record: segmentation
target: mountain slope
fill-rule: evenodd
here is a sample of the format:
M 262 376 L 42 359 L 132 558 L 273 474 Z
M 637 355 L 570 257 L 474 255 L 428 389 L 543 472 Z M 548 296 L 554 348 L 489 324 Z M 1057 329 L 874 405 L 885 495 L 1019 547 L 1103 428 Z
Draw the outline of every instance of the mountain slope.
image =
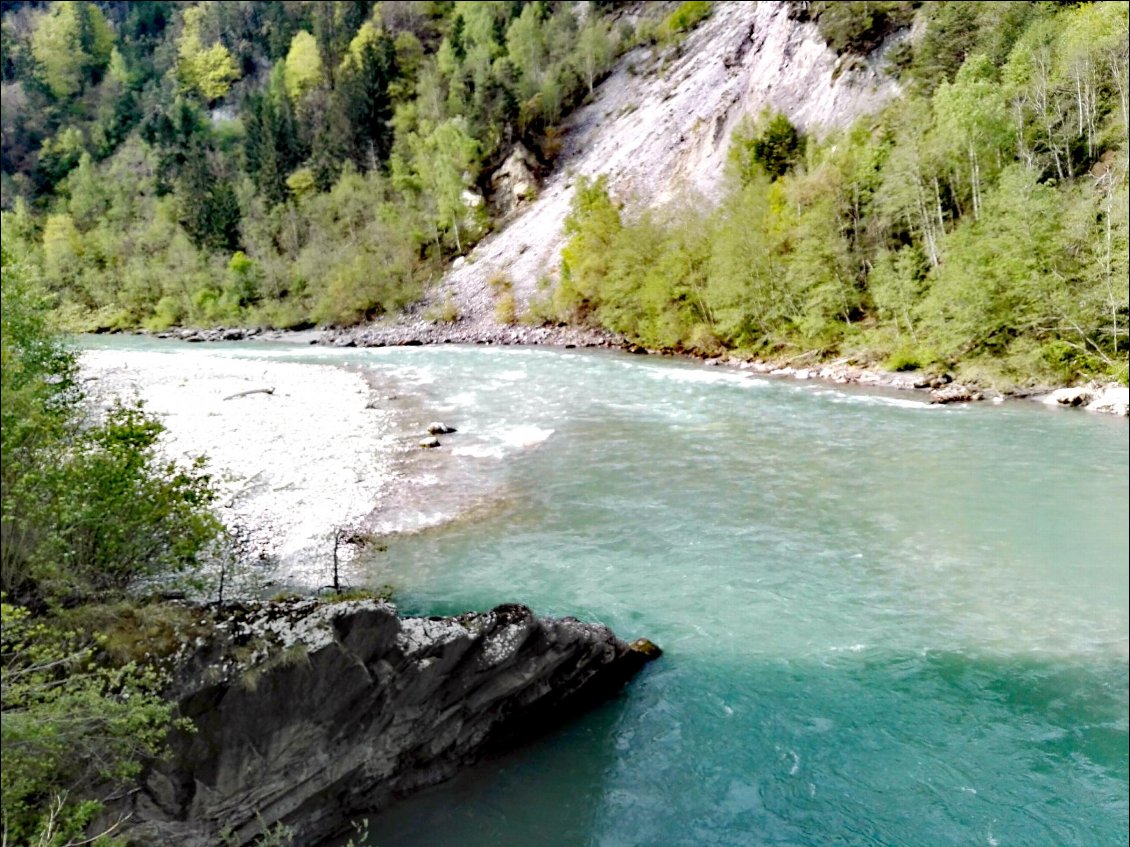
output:
M 626 54 L 596 91 L 592 103 L 579 109 L 565 124 L 565 142 L 555 169 L 533 200 L 525 204 L 503 229 L 481 241 L 464 262 L 449 272 L 432 295 L 437 302 L 451 297 L 464 324 L 493 325 L 494 298 L 489 281 L 503 274 L 510 280 L 519 307 L 526 305 L 537 292 L 539 279 L 556 273 L 576 176 L 607 176 L 610 192 L 631 210 L 666 203 L 687 190 L 712 203 L 719 199 L 731 133 L 743 119 L 769 107 L 786 114 L 797 127 L 819 135 L 822 130 L 846 126 L 862 115 L 878 111 L 899 89 L 892 79 L 881 74 L 875 61 L 837 74 L 838 58 L 823 42 L 814 24 L 790 20 L 785 3 L 719 2 L 710 17 L 679 48 L 641 47 Z

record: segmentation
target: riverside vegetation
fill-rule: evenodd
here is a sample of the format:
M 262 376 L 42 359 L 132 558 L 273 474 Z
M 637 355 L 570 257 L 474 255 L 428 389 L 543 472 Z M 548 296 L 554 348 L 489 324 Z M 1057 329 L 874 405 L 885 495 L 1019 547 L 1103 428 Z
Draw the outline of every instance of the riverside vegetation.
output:
M 519 140 L 549 159 L 559 144 L 555 128 L 568 109 L 591 91 L 618 52 L 637 35 L 631 27 L 615 29 L 603 3 L 582 18 L 566 3 L 363 2 L 93 3 L 5 4 L 4 9 L 3 229 L 11 250 L 36 268 L 66 324 L 81 329 L 244 323 L 289 327 L 315 322 L 351 323 L 394 311 L 417 299 L 444 260 L 483 234 L 489 222 L 479 191 L 487 175 Z M 652 29 L 649 38 L 672 37 L 695 20 L 693 14 Z
M 118 406 L 96 421 L 90 418 L 76 374 L 75 358 L 47 328 L 43 307 L 20 264 L 5 252 L 2 282 L 3 309 L 0 407 L 2 452 L 2 507 L 0 540 L 3 630 L 0 644 L 3 758 L 0 827 L 4 844 L 58 845 L 86 842 L 85 828 L 99 812 L 102 799 L 138 772 L 142 758 L 158 754 L 172 719 L 172 706 L 159 697 L 165 679 L 151 660 L 176 614 L 169 608 L 129 599 L 128 590 L 155 578 L 198 577 L 206 554 L 221 535 L 221 526 L 211 511 L 212 491 L 203 465 L 178 466 L 158 458 L 155 443 L 163 427 L 136 407 Z
M 4 5 L 3 229 L 5 241 L 50 295 L 65 326 L 81 329 L 237 324 L 285 327 L 352 324 L 399 311 L 420 298 L 445 264 L 490 229 L 489 174 L 520 141 L 549 166 L 560 145 L 560 120 L 594 88 L 619 53 L 641 43 L 679 51 L 685 32 L 710 13 L 710 3 L 657 4 L 629 24 L 619 4 L 515 3 L 58 3 Z M 1125 3 L 791 3 L 791 15 L 813 21 L 846 68 L 889 42 L 883 61 L 904 92 L 884 113 L 824 138 L 805 138 L 781 115 L 765 114 L 735 136 L 729 194 L 717 210 L 694 201 L 642 216 L 620 210 L 596 183 L 579 189 L 556 293 L 516 320 L 596 322 L 648 346 L 711 354 L 728 348 L 771 358 L 857 356 L 895 368 L 960 367 L 966 377 L 991 381 L 1127 379 L 1127 8 Z

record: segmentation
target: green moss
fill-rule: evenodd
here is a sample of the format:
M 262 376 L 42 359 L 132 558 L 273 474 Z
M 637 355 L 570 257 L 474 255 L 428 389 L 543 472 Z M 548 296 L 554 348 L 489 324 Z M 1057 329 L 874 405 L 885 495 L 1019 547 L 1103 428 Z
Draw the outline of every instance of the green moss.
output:
M 211 633 L 214 622 L 210 615 L 199 608 L 176 602 L 137 602 L 127 601 L 79 606 L 62 614 L 60 619 L 67 627 L 96 637 L 100 649 L 116 666 L 131 662 L 143 663 L 172 657 L 185 645 Z

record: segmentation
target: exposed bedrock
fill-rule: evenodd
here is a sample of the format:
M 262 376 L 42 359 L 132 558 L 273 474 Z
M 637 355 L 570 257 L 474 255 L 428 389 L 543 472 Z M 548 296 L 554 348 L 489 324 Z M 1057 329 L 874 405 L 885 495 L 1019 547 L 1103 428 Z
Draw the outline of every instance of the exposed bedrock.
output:
M 344 829 L 356 813 L 380 808 L 411 791 L 442 781 L 495 746 L 505 746 L 553 725 L 615 692 L 659 651 L 649 642 L 626 644 L 605 627 L 570 619 L 544 619 L 519 604 L 452 618 L 400 618 L 392 605 L 375 601 L 270 603 L 238 610 L 182 667 L 174 696 L 197 731 L 174 734 L 170 759 L 153 767 L 128 805 L 131 844 L 247 845 L 265 830 L 283 823 L 293 831 L 296 845 L 314 845 Z

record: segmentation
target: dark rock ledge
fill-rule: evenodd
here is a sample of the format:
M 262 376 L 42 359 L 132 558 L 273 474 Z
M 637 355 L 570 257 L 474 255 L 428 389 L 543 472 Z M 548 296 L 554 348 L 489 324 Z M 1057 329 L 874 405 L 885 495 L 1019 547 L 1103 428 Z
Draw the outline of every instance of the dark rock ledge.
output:
M 538 618 L 525 606 L 505 605 L 491 611 L 448 618 L 401 618 L 388 603 L 366 600 L 327 603 L 307 600 L 239 607 L 180 660 L 173 692 L 183 715 L 195 722 L 196 732 L 173 734 L 170 758 L 151 767 L 136 790 L 111 812 L 129 815 L 127 831 L 131 845 L 249 845 L 264 831 L 283 823 L 293 831 L 295 845 L 315 845 L 347 828 L 352 815 L 386 806 L 395 799 L 445 779 L 492 748 L 513 743 L 552 726 L 613 693 L 659 652 L 649 641 L 626 644 L 605 627 L 575 620 Z

